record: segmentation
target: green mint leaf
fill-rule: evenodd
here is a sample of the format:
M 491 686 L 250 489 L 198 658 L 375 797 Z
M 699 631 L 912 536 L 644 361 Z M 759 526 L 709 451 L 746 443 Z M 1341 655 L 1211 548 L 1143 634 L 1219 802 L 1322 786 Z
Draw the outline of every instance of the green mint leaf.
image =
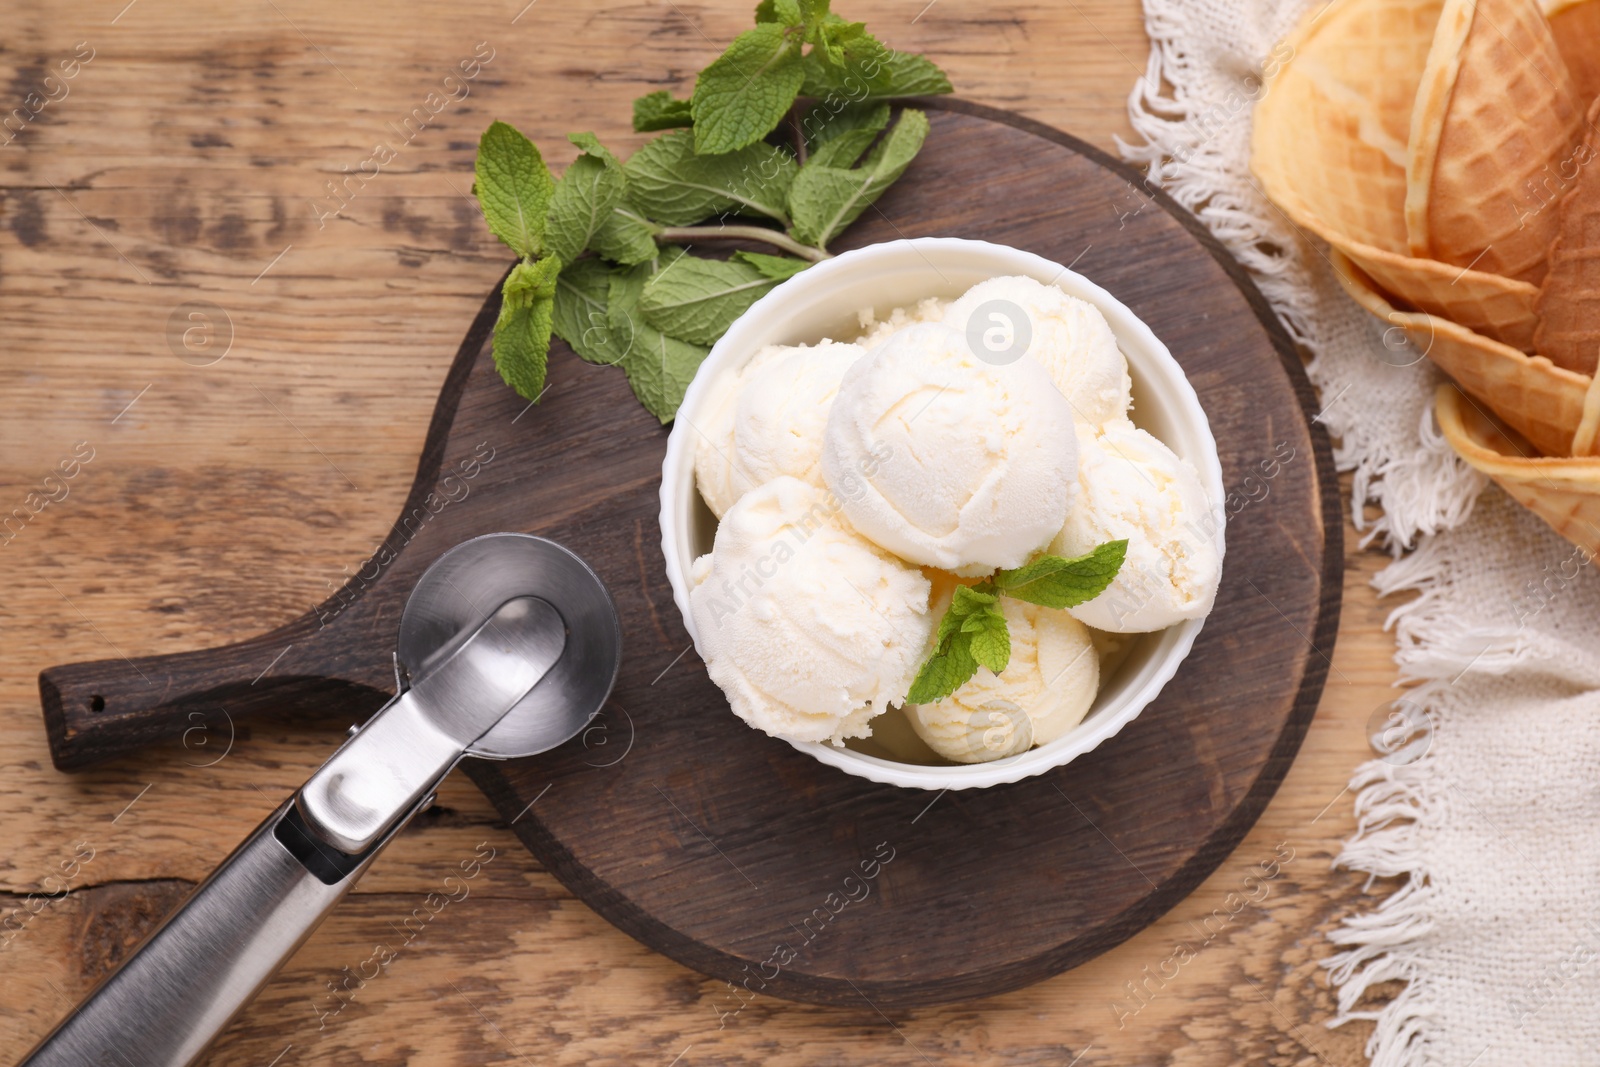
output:
M 952 595 L 952 609 L 962 615 L 966 615 L 981 612 L 997 603 L 998 599 L 989 582 L 983 582 L 973 586 L 957 585 Z
M 809 108 L 801 120 L 801 128 L 807 139 L 810 152 L 809 165 L 842 168 L 851 168 L 888 125 L 891 110 L 886 102 L 871 104 L 831 107 L 825 103 L 819 103 Z
M 625 200 L 615 206 L 590 239 L 590 247 L 604 258 L 626 265 L 634 265 L 656 258 L 659 250 L 654 240 L 655 227 L 640 210 Z
M 798 167 L 792 156 L 775 146 L 762 142 L 717 157 L 696 155 L 693 131 L 679 131 L 661 136 L 642 147 L 625 164 L 629 199 L 645 216 L 667 226 L 688 225 L 728 211 L 765 215 L 787 225 L 789 220 L 784 207 Z
M 827 72 L 822 76 L 844 80 L 849 76 L 854 76 L 854 83 L 868 82 L 875 87 L 884 83 L 882 55 L 887 54 L 887 49 L 866 33 L 865 25 L 831 15 L 818 22 L 808 24 L 807 38 L 815 47 L 802 66 L 807 75 L 801 86 L 812 79 L 811 71 Z M 863 73 L 866 69 L 873 72 L 873 78 L 866 78 Z
M 969 648 L 973 659 L 980 665 L 986 667 L 995 674 L 1000 674 L 1008 664 L 1011 650 L 1007 623 L 1002 613 L 996 608 L 979 616 L 972 616 L 973 620 L 980 622 L 980 626 L 970 633 Z
M 668 90 L 659 90 L 638 98 L 633 103 L 633 128 L 637 133 L 692 126 L 693 121 L 689 100 L 675 100 Z
M 828 11 L 828 0 L 820 0 L 819 4 L 807 0 L 798 0 L 804 26 L 805 39 L 815 46 L 813 54 L 827 64 L 836 66 L 843 63 L 844 57 L 839 45 L 842 36 L 837 27 L 844 24 L 842 19 Z
M 630 385 L 639 401 L 664 424 L 672 421 L 699 366 L 710 351 L 706 348 L 666 335 L 645 324 L 637 330 L 629 353 L 621 364 L 628 377 Z
M 830 13 L 830 0 L 797 0 L 796 5 L 802 20 L 808 28 L 822 25 L 828 20 Z
M 789 200 L 793 236 L 798 240 L 823 248 L 869 206 L 903 173 L 919 150 L 929 130 L 929 121 L 922 111 L 906 108 L 893 128 L 868 155 L 860 166 L 848 169 L 808 164 L 794 177 Z
M 573 262 L 588 247 L 597 231 L 612 218 L 614 208 L 622 199 L 626 183 L 622 166 L 610 152 L 600 145 L 592 133 L 570 134 L 568 139 L 585 151 L 567 169 L 558 183 L 550 200 L 545 231 L 545 247 L 566 262 Z
M 699 74 L 691 100 L 695 153 L 705 155 L 726 153 L 754 144 L 771 132 L 783 118 L 799 92 L 804 78 L 799 37 L 792 36 L 778 23 L 762 23 L 738 36 L 725 52 Z
M 795 275 L 811 265 L 809 261 L 788 257 L 739 250 L 733 253 L 733 259 L 750 264 L 764 276 L 775 281 L 783 281 Z
M 1008 628 L 992 585 L 986 581 L 973 586 L 958 585 L 936 631 L 934 652 L 922 666 L 906 696 L 906 702 L 917 704 L 932 703 L 946 698 L 972 677 L 980 664 L 999 674 L 1009 662 L 1010 648 Z
M 555 184 L 537 148 L 524 135 L 508 124 L 496 120 L 482 134 L 475 164 L 475 191 L 491 232 L 520 256 L 529 257 L 541 253 L 547 214 Z
M 877 95 L 882 98 L 948 94 L 954 91 L 947 76 L 935 63 L 923 56 L 909 53 L 894 52 L 885 63 L 887 75 L 882 88 Z
M 644 287 L 638 303 L 638 310 L 646 322 L 663 332 L 691 343 L 713 345 L 738 317 L 777 283 L 753 265 L 739 260 L 717 261 L 694 256 L 683 256 L 671 266 L 652 277 Z
M 582 358 L 590 362 L 605 365 L 618 365 L 626 355 L 632 331 L 615 328 L 610 320 L 609 307 L 610 270 L 598 259 L 588 258 L 569 264 L 561 270 L 554 297 L 552 330 Z
M 504 381 L 526 399 L 536 400 L 544 390 L 553 313 L 554 294 L 561 265 L 559 258 L 551 256 L 534 262 L 523 260 L 514 267 L 503 288 L 501 309 L 493 331 L 492 353 L 496 367 Z
M 978 663 L 971 653 L 969 634 L 955 634 L 948 641 L 940 644 L 920 669 L 906 695 L 905 703 L 924 704 L 934 703 L 949 696 L 976 673 Z
M 864 33 L 852 46 L 842 45 L 843 60 L 838 64 L 830 63 L 815 49 L 803 62 L 804 74 L 801 95 L 834 104 L 863 103 L 914 96 L 945 94 L 953 91 L 948 78 L 938 66 L 923 56 L 893 51 Z
M 1007 624 L 995 593 L 988 581 L 972 587 L 957 585 L 947 617 L 955 617 L 961 620 L 956 635 L 965 639 L 975 661 L 997 673 L 1004 669 L 1009 659 L 1010 648 Z M 945 629 L 941 619 L 941 633 Z
M 756 9 L 755 18 L 756 23 L 777 23 L 787 26 L 799 25 L 803 21 L 798 0 L 761 0 Z
M 997 589 L 1006 596 L 1051 608 L 1068 608 L 1092 600 L 1108 587 L 1123 564 L 1128 543 L 1125 539 L 1103 543 L 1083 556 L 1070 559 L 1054 556 L 1043 556 L 1018 569 L 998 571 L 993 579 Z
M 612 344 L 627 347 L 619 363 L 627 375 L 630 385 L 639 401 L 664 424 L 674 418 L 688 385 L 709 349 L 663 333 L 647 322 L 637 309 L 651 276 L 671 269 L 684 254 L 682 249 L 668 246 L 657 260 L 631 268 L 611 272 L 608 295 L 610 321 L 615 339 Z
M 514 265 L 502 288 L 503 303 L 518 308 L 529 307 L 534 300 L 553 296 L 558 276 L 563 264 L 557 257 L 546 257 L 536 261 L 525 259 Z

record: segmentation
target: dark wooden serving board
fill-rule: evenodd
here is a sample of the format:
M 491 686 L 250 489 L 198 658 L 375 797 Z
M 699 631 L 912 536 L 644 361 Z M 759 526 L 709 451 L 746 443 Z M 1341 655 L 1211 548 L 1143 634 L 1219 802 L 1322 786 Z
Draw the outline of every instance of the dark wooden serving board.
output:
M 536 759 L 467 766 L 534 855 L 580 898 L 638 940 L 700 971 L 760 993 L 810 1001 L 907 1006 L 999 993 L 1074 966 L 1131 936 L 1190 892 L 1242 838 L 1282 779 L 1313 716 L 1337 626 L 1342 548 L 1337 488 L 1326 438 L 1308 416 L 1315 402 L 1292 345 L 1244 274 L 1187 214 L 1131 171 L 1071 137 L 1000 111 L 933 101 L 932 134 L 909 174 L 850 230 L 841 248 L 911 236 L 961 236 L 1011 244 L 1076 267 L 1139 313 L 1184 366 L 1213 425 L 1230 494 L 1227 558 L 1217 607 L 1186 662 L 1155 703 L 1112 741 L 1063 769 L 1009 786 L 939 795 L 873 784 L 825 766 L 737 721 L 695 655 L 668 588 L 659 542 L 657 493 L 667 433 L 634 399 L 620 371 L 587 365 L 556 344 L 545 399 L 531 410 L 494 373 L 486 340 L 499 300 L 485 302 L 444 382 L 410 498 L 385 547 L 334 600 L 286 627 L 225 649 L 58 667 L 40 675 L 45 718 L 58 767 L 73 768 L 182 731 L 195 711 L 320 707 L 345 719 L 376 709 L 392 691 L 391 655 L 400 608 L 421 570 L 449 546 L 485 531 L 524 530 L 557 539 L 583 555 L 608 583 L 622 616 L 626 660 L 612 700 L 585 736 Z M 730 986 L 726 1011 L 743 1003 Z

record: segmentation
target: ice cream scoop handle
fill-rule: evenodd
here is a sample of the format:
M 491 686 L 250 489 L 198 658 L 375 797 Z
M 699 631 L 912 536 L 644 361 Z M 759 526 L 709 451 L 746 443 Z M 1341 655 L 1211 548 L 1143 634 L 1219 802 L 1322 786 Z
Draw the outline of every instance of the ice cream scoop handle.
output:
M 24 1067 L 184 1067 L 197 1061 L 227 1025 L 315 929 L 393 835 L 415 812 L 410 812 L 360 856 L 345 856 L 311 837 L 290 799 L 269 816 L 117 970 L 110 975 L 18 1065 Z

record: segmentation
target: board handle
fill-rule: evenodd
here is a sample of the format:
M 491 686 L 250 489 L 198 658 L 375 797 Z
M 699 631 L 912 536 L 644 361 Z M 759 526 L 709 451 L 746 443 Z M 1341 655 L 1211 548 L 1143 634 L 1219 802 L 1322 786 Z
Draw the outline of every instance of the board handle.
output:
M 391 697 L 394 687 L 388 664 L 370 662 L 372 657 L 338 655 L 345 634 L 322 633 L 313 617 L 228 646 L 169 654 L 78 663 L 48 668 L 39 675 L 41 703 L 52 760 L 58 770 L 74 770 L 160 742 L 180 750 L 184 761 L 201 767 L 221 758 L 231 746 L 244 719 L 268 709 L 279 711 L 340 709 L 359 722 Z M 349 675 L 341 663 L 369 673 Z

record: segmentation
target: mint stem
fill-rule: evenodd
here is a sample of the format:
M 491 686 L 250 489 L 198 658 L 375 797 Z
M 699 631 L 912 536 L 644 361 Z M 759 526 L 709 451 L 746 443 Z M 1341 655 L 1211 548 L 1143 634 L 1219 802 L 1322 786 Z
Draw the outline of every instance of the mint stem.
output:
M 688 242 L 711 239 L 744 239 L 768 243 L 811 262 L 819 262 L 833 256 L 819 248 L 798 242 L 781 232 L 760 226 L 688 226 L 662 227 L 656 233 L 657 240 L 672 242 Z

